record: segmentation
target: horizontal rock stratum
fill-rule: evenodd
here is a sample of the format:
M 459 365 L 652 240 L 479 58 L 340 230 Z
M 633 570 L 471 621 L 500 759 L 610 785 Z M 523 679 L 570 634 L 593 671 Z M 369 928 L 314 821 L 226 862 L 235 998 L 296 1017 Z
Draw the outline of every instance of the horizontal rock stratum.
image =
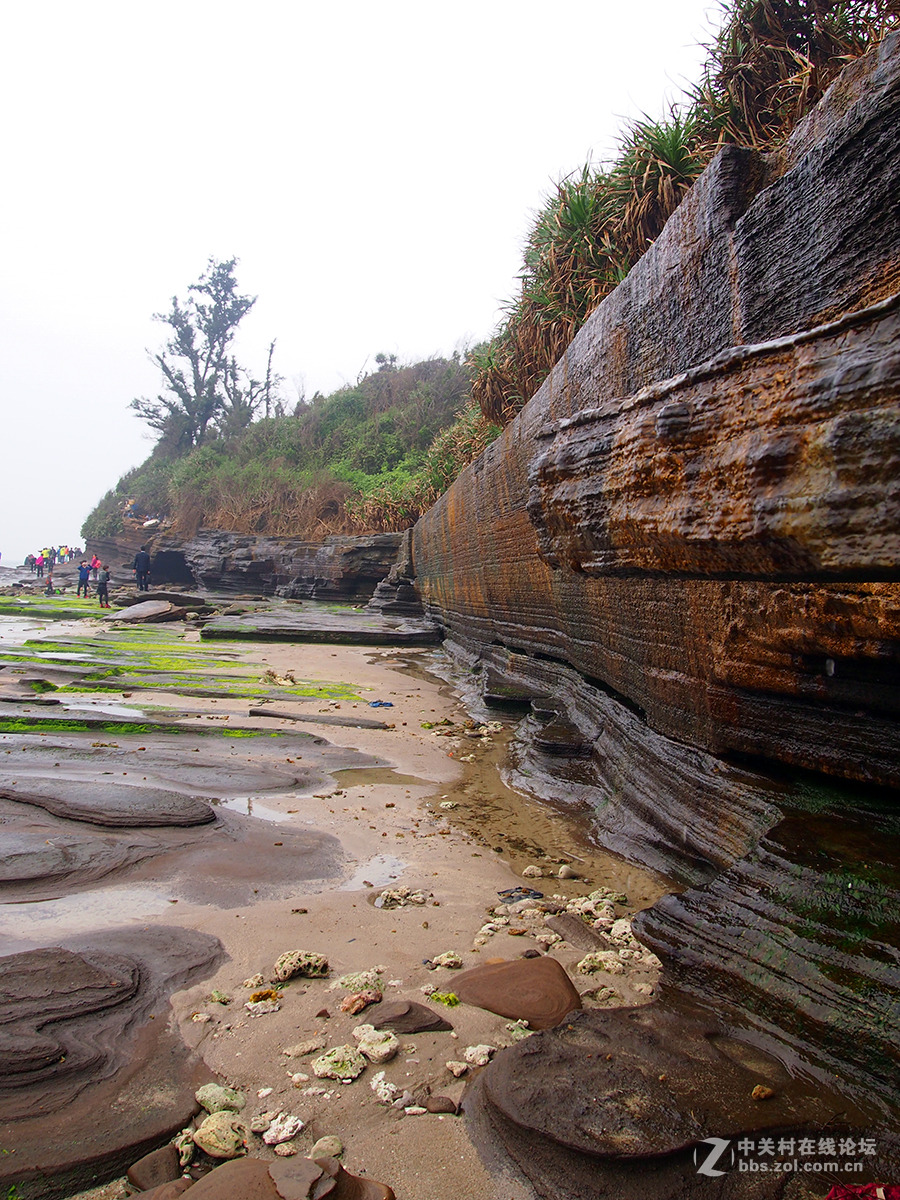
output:
M 535 397 L 415 527 L 406 576 L 489 701 L 526 709 L 512 779 L 557 801 L 591 806 L 599 841 L 690 888 L 642 913 L 635 931 L 664 961 L 662 1000 L 646 1009 L 590 1014 L 530 1039 L 487 1068 L 470 1106 L 479 1135 L 503 1144 L 542 1196 L 563 1200 L 600 1194 L 761 1196 L 749 1176 L 699 1180 L 688 1147 L 654 1159 L 659 1122 L 682 1120 L 688 1099 L 669 1083 L 668 1047 L 707 1044 L 760 1072 L 760 1047 L 814 1086 L 848 1125 L 879 1130 L 882 1159 L 868 1165 L 885 1179 L 898 1173 L 895 1132 L 900 1104 L 900 929 L 900 803 L 900 162 L 900 34 L 849 66 L 782 149 L 769 156 L 727 145 L 714 159 L 643 259 L 595 310 Z M 703 1115 L 705 1132 L 721 1137 L 761 1128 L 763 1105 L 739 1114 L 723 1092 Z M 599 1103 L 605 1087 L 635 1122 L 629 1136 L 637 1167 L 618 1165 L 608 1135 L 619 1110 Z M 633 1071 L 614 1074 L 621 1029 L 645 1021 L 654 1033 L 640 1038 Z M 819 1117 L 806 1099 L 788 1116 L 768 1110 L 785 1127 L 816 1128 Z M 569 1104 L 544 1104 L 562 1077 Z

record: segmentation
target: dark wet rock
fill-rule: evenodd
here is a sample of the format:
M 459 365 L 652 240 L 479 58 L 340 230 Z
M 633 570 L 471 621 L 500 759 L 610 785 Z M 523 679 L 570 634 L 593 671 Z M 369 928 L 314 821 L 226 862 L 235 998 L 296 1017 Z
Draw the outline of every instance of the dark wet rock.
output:
M 443 1016 L 424 1005 L 414 1001 L 400 1001 L 384 1001 L 379 1004 L 371 1006 L 367 1011 L 367 1021 L 377 1029 L 388 1029 L 396 1033 L 409 1034 L 428 1031 L 449 1031 L 454 1027 Z
M 129 1183 L 139 1191 L 148 1191 L 163 1184 L 177 1180 L 181 1174 L 181 1170 L 178 1152 L 174 1144 L 170 1143 L 147 1154 L 129 1167 L 126 1174 Z
M 581 1008 L 580 996 L 560 963 L 548 956 L 536 959 L 522 959 L 488 964 L 462 972 L 454 977 L 453 990 L 460 1000 L 505 1017 L 527 1020 L 532 1029 L 550 1029 L 572 1012 Z
M 178 620 L 182 620 L 186 614 L 187 608 L 174 605 L 167 601 L 145 600 L 108 614 L 105 619 L 111 622 L 120 623 L 162 622 Z
M 193 1180 L 186 1178 L 180 1178 L 160 1185 L 141 1194 L 141 1200 L 178 1200 L 193 1184 Z
M 559 1145 L 603 1157 L 649 1157 L 676 1152 L 710 1136 L 733 1137 L 743 1133 L 812 1127 L 833 1117 L 833 1095 L 823 1094 L 814 1084 L 794 1082 L 779 1061 L 727 1037 L 723 1027 L 652 1004 L 643 1007 L 576 1014 L 560 1027 L 526 1039 L 495 1058 L 486 1072 L 485 1098 L 522 1129 L 531 1129 Z M 753 1088 L 761 1083 L 774 1086 L 776 1094 L 766 1106 L 752 1099 Z
M 334 1158 L 312 1159 L 296 1156 L 270 1162 L 249 1158 L 234 1160 L 216 1168 L 195 1184 L 192 1193 L 196 1200 L 394 1200 L 394 1190 L 373 1180 L 352 1175 Z
M 663 960 L 665 985 L 703 1001 L 713 996 L 720 1017 L 754 1033 L 765 1044 L 785 1047 L 823 1081 L 838 1076 L 857 1102 L 877 1104 L 890 1114 L 900 1111 L 900 972 L 896 969 L 900 958 L 900 818 L 893 812 L 853 805 L 851 797 L 829 792 L 807 797 L 819 811 L 795 812 L 773 828 L 751 853 L 701 888 L 665 897 L 634 919 L 635 934 Z
M 177 895 L 210 904 L 244 903 L 252 896 L 279 897 L 300 880 L 335 878 L 345 869 L 340 844 L 334 837 L 286 823 L 278 828 L 253 816 L 254 799 L 260 816 L 270 816 L 264 794 L 313 791 L 335 771 L 360 766 L 381 766 L 380 760 L 306 733 L 225 737 L 220 727 L 200 731 L 123 733 L 96 735 L 92 729 L 35 738 L 28 734 L 6 735 L 6 746 L 16 746 L 16 775 L 0 776 L 0 899 L 45 899 L 85 887 L 106 876 L 129 874 L 133 881 L 165 880 Z
M 265 641 L 317 642 L 365 645 L 434 645 L 440 642 L 440 630 L 429 620 L 385 616 L 365 610 L 359 611 L 348 606 L 345 611 L 338 613 L 324 609 L 287 609 L 263 611 L 231 617 L 220 616 L 212 619 L 202 628 L 203 639 L 222 638 L 232 640 L 249 639 Z
M 35 831 L 10 830 L 5 821 L 14 821 L 14 816 L 4 820 L 5 827 L 0 835 L 0 888 L 7 899 L 10 888 L 27 887 L 40 880 L 56 895 L 63 886 L 73 882 L 93 882 L 131 862 L 138 861 L 143 855 L 122 843 L 117 844 L 106 838 L 66 833 L 49 824 Z M 52 831 L 52 839 L 46 835 Z
M 457 1115 L 459 1112 L 459 1104 L 447 1096 L 429 1096 L 425 1101 L 424 1106 L 429 1113 L 436 1114 L 444 1114 Z
M 707 1137 L 811 1135 L 825 1128 L 833 1136 L 864 1127 L 867 1117 L 821 1087 L 795 1078 L 774 1058 L 729 1036 L 721 1026 L 687 1010 L 681 1014 L 655 1004 L 640 1008 L 576 1014 L 559 1028 L 532 1036 L 495 1057 L 466 1095 L 466 1110 L 475 1139 L 501 1143 L 540 1194 L 551 1200 L 591 1200 L 598 1195 L 640 1195 L 659 1200 L 717 1197 L 771 1200 L 771 1179 L 760 1189 L 753 1178 L 734 1170 L 715 1180 L 698 1175 L 693 1150 Z M 762 1080 L 774 1085 L 775 1096 L 763 1106 L 752 1099 L 752 1091 Z M 708 1150 L 700 1146 L 701 1162 Z
M 559 718 L 547 722 L 534 732 L 534 744 L 538 752 L 572 758 L 591 758 L 593 751 L 591 743 L 587 741 L 576 726 L 567 720 Z
M 241 1158 L 225 1163 L 211 1171 L 195 1184 L 192 1193 L 199 1200 L 274 1200 L 280 1196 L 269 1174 L 266 1163 L 261 1160 L 252 1158 Z M 313 1183 L 322 1173 L 311 1160 L 299 1158 L 291 1161 L 291 1165 L 298 1163 L 296 1170 L 297 1194 L 305 1200 Z
M 386 576 L 396 556 L 401 534 L 364 535 L 359 537 L 331 536 L 315 543 L 297 538 L 273 538 L 201 529 L 193 538 L 183 541 L 160 535 L 150 545 L 157 560 L 166 555 L 180 555 L 191 576 L 204 588 L 212 592 L 244 596 L 256 593 L 306 599 L 368 599 L 379 581 Z
M 119 1173 L 188 1123 L 196 1110 L 194 1091 L 210 1075 L 166 1026 L 167 995 L 211 973 L 223 957 L 218 941 L 193 931 L 161 927 L 110 930 L 47 949 L 27 951 L 0 959 L 0 1145 L 17 1147 L 15 1156 L 0 1158 L 0 1186 L 18 1185 L 24 1196 L 59 1197 L 88 1187 L 99 1172 Z M 97 1113 L 115 1111 L 116 1121 L 97 1120 Z
M 36 806 L 58 816 L 102 826 L 119 827 L 190 826 L 208 823 L 215 819 L 214 809 L 204 800 L 157 788 L 97 782 L 80 784 L 74 781 L 56 782 L 52 780 L 28 779 L 23 786 L 13 786 L 9 776 L 0 777 L 0 798 Z

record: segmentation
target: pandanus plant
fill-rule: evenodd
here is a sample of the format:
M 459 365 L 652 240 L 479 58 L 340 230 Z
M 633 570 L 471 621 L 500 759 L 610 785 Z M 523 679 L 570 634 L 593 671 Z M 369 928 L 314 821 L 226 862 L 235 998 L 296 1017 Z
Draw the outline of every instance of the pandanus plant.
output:
M 520 290 L 495 337 L 472 357 L 473 397 L 488 419 L 505 425 L 540 386 L 594 306 L 606 296 L 648 248 L 718 148 L 726 141 L 765 150 L 775 149 L 820 97 L 842 68 L 900 24 L 900 0 L 730 0 L 720 33 L 709 47 L 701 82 L 691 93 L 687 107 L 658 122 L 646 118 L 634 123 L 623 137 L 616 162 L 607 172 L 589 167 L 561 182 L 538 216 L 526 244 Z

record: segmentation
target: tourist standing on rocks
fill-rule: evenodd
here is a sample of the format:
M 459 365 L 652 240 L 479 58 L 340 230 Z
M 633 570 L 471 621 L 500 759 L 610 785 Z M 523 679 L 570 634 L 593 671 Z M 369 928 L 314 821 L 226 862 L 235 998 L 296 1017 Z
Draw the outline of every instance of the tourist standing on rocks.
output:
M 139 591 L 148 591 L 151 560 L 146 546 L 141 546 L 140 550 L 136 553 L 133 565 L 137 583 L 137 587 Z
M 36 557 L 30 553 L 25 557 L 24 564 L 29 570 L 32 575 L 35 571 Z
M 108 596 L 108 583 L 111 577 L 107 564 L 102 564 L 99 569 L 97 575 L 97 596 L 101 607 L 106 608 L 110 607 Z
M 41 552 L 35 559 L 36 578 L 42 578 L 44 574 L 44 556 Z
M 101 561 L 95 552 L 92 557 L 90 564 L 93 579 L 97 582 L 98 576 L 98 571 L 101 566 Z
M 81 595 L 83 590 L 84 597 L 87 598 L 89 594 L 89 587 L 90 567 L 86 560 L 82 560 L 78 568 L 78 579 L 77 596 Z

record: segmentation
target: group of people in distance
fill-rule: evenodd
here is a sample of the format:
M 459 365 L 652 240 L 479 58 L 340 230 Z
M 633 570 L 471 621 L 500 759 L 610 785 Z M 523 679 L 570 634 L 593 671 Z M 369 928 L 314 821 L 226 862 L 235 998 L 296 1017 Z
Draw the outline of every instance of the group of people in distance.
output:
M 109 608 L 108 587 L 111 577 L 108 564 L 102 563 L 96 552 L 90 559 L 82 558 L 77 569 L 78 577 L 77 596 L 88 599 L 90 583 L 94 583 L 100 607 Z M 45 595 L 54 595 L 53 568 L 56 562 L 73 561 L 74 554 L 66 546 L 59 549 L 47 548 L 37 556 L 29 554 L 24 563 L 39 578 L 44 578 L 47 569 Z M 138 590 L 149 591 L 151 558 L 146 546 L 142 546 L 135 556 L 133 567 Z M 60 557 L 64 549 L 67 557 Z
M 77 561 L 83 552 L 81 548 L 71 548 L 65 545 L 58 547 L 46 547 L 41 550 L 38 555 L 29 554 L 25 557 L 24 564 L 34 574 L 39 578 L 43 578 L 46 569 L 51 573 L 55 565 Z

